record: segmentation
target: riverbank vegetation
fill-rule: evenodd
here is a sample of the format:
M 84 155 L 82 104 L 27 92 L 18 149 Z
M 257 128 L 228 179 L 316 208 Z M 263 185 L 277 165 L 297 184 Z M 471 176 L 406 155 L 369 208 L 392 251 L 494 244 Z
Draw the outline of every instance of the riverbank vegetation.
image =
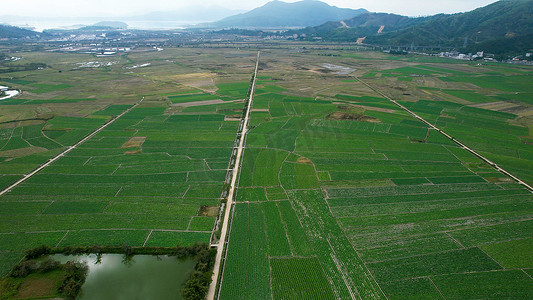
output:
M 179 258 L 192 257 L 196 263 L 194 268 L 184 286 L 182 293 L 184 299 L 189 300 L 205 298 L 211 279 L 211 274 L 216 252 L 208 248 L 207 244 L 194 244 L 193 246 L 187 247 L 178 246 L 174 247 L 161 247 L 143 248 L 124 245 L 120 247 L 101 247 L 97 246 L 85 247 L 62 247 L 52 248 L 44 245 L 28 250 L 24 258 L 13 268 L 9 274 L 0 280 L 0 299 L 37 298 L 52 298 L 63 297 L 67 299 L 75 299 L 80 292 L 89 270 L 87 264 L 74 260 L 62 264 L 49 257 L 49 255 L 58 254 L 71 255 L 94 254 L 98 256 L 104 254 L 123 254 L 127 262 L 135 255 L 165 255 Z
M 46 248 L 40 247 L 37 251 L 33 250 L 29 251 L 27 256 L 13 268 L 10 274 L 0 280 L 0 299 L 40 298 L 40 299 L 61 297 L 67 299 L 75 299 L 84 283 L 88 272 L 88 266 L 84 263 L 72 261 L 62 264 L 50 258 L 41 259 L 34 255 Z

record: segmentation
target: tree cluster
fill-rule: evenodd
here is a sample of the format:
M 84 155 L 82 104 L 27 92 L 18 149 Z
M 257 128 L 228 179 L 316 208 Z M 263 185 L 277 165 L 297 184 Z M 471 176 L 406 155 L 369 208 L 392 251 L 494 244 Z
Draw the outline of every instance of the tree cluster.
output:
M 88 267 L 86 263 L 68 261 L 63 268 L 66 274 L 59 289 L 60 294 L 68 299 L 75 299 L 81 290 L 86 278 L 88 271 Z
M 184 299 L 189 300 L 201 300 L 205 298 L 211 282 L 212 273 L 212 269 L 215 261 L 216 251 L 208 248 L 204 248 L 196 254 L 196 259 L 197 263 L 194 270 L 191 274 L 189 278 L 186 282 L 182 292 Z

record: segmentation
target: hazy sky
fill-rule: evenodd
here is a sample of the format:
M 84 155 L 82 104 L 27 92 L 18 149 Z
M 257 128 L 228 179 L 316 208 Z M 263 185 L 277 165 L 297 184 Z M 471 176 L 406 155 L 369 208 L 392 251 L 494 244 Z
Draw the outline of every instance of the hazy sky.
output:
M 45 15 L 54 17 L 61 16 L 102 16 L 100 17 L 135 15 L 158 10 L 176 10 L 183 6 L 200 5 L 208 6 L 217 5 L 233 9 L 248 10 L 265 4 L 269 0 L 145 0 L 0 0 L 0 15 L 17 15 L 37 17 Z M 364 8 L 376 12 L 389 12 L 411 16 L 428 15 L 439 13 L 451 13 L 468 11 L 497 1 L 494 0 L 442 0 L 438 1 L 424 0 L 323 0 L 329 4 L 340 7 L 357 8 Z M 297 2 L 294 0 L 286 0 L 286 2 Z

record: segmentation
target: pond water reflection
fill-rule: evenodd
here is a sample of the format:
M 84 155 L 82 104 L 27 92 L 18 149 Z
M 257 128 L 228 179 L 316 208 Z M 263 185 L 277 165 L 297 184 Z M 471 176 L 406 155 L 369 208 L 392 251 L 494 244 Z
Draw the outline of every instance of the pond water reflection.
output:
M 50 257 L 63 263 L 74 260 L 86 262 L 89 268 L 89 272 L 81 293 L 77 299 L 83 300 L 122 299 L 155 299 L 167 300 L 182 299 L 181 292 L 182 287 L 195 265 L 195 261 L 191 258 L 179 259 L 175 257 L 163 256 L 138 255 L 125 259 L 124 255 L 116 254 L 103 254 L 99 256 L 91 254 L 78 256 L 54 255 Z

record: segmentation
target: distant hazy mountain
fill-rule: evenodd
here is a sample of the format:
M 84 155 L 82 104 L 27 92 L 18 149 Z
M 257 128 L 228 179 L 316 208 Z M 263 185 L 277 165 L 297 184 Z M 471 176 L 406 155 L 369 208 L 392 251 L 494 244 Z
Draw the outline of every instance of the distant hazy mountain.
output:
M 196 5 L 184 8 L 180 10 L 172 11 L 165 11 L 153 12 L 143 15 L 125 18 L 125 20 L 138 21 L 173 21 L 186 23 L 187 22 L 212 22 L 244 12 L 241 10 L 233 10 L 218 6 L 205 7 Z
M 102 21 L 92 25 L 86 26 L 79 28 L 79 30 L 109 30 L 126 29 L 128 28 L 128 24 L 124 23 L 125 22 L 113 21 Z
M 90 27 L 94 27 L 98 28 L 99 27 L 106 28 L 121 29 L 125 29 L 129 26 L 126 23 L 118 21 L 102 21 L 95 24 L 88 26 Z
M 39 35 L 39 33 L 34 31 L 25 29 L 18 27 L 7 25 L 0 25 L 0 38 L 20 38 L 31 37 L 35 37 Z
M 305 33 L 310 37 L 320 37 L 327 40 L 348 41 L 354 41 L 358 38 L 366 37 L 365 43 L 373 44 L 399 46 L 413 45 L 418 46 L 447 46 L 472 50 L 480 50 L 505 52 L 503 45 L 516 50 L 517 43 L 521 44 L 520 49 L 526 51 L 533 47 L 532 35 L 533 31 L 533 0 L 502 0 L 490 5 L 469 12 L 449 15 L 443 14 L 428 17 L 414 18 L 390 14 L 367 13 L 345 21 L 343 25 L 339 22 L 331 22 L 315 27 L 310 27 L 298 32 Z
M 177 10 L 168 11 L 150 12 L 142 15 L 128 16 L 117 16 L 112 19 L 128 22 L 129 27 L 149 29 L 160 28 L 173 28 L 180 27 L 187 24 L 194 24 L 217 21 L 226 17 L 238 14 L 244 12 L 241 10 L 233 10 L 217 6 L 206 7 L 197 5 Z M 26 16 L 2 15 L 0 9 L 0 22 L 19 26 L 23 25 L 37 27 L 39 31 L 46 29 L 72 29 L 95 26 L 89 25 L 103 20 L 101 16 L 90 16 L 78 17 L 70 16 L 56 17 L 44 15 L 36 16 Z M 98 26 L 110 27 L 105 25 L 98 24 Z
M 338 21 L 348 19 L 366 12 L 368 12 L 364 9 L 355 9 L 340 8 L 332 6 L 320 1 L 308 0 L 292 3 L 288 3 L 276 0 L 268 3 L 261 7 L 255 9 L 246 13 L 228 17 L 212 24 L 215 26 L 222 27 L 251 28 L 268 28 L 291 27 L 298 27 L 315 26 L 330 21 Z

